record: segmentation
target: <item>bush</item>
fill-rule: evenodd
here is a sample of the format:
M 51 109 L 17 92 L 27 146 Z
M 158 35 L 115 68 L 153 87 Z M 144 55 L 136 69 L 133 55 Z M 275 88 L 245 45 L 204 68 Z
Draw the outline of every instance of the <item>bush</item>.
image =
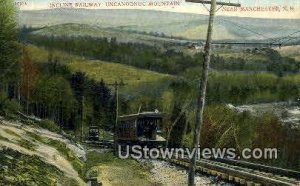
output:
M 21 110 L 21 108 L 18 102 L 14 100 L 9 100 L 6 95 L 2 92 L 0 92 L 0 114 L 5 115 L 12 113 L 15 113 Z
M 10 101 L 6 101 L 4 105 L 4 111 L 7 113 L 15 113 L 21 110 L 21 108 L 18 102 L 13 100 L 8 100 Z
M 50 120 L 46 119 L 41 121 L 39 126 L 53 132 L 59 132 L 60 130 L 60 129 L 57 124 Z

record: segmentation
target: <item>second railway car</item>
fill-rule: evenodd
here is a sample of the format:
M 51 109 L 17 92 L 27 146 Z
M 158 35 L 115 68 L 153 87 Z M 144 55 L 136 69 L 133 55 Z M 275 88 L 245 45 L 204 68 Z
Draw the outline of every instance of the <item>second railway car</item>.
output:
M 89 127 L 88 140 L 94 141 L 98 141 L 99 139 L 100 130 L 98 126 L 91 126 Z
M 166 141 L 163 137 L 159 135 L 159 130 L 163 116 L 161 113 L 157 112 L 142 112 L 142 113 L 120 116 L 119 119 L 118 126 L 117 124 L 116 130 L 117 134 L 116 139 L 118 143 L 127 144 L 136 144 L 145 145 L 152 146 L 150 145 L 156 146 L 160 145 L 161 146 L 165 145 Z

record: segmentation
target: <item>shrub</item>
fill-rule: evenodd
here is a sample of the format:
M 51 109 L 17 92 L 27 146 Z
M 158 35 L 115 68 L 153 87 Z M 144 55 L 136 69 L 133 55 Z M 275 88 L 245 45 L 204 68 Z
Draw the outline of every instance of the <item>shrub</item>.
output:
M 57 124 L 50 120 L 46 119 L 41 121 L 39 126 L 53 132 L 59 132 L 60 130 L 60 129 Z
M 0 114 L 6 115 L 10 113 L 15 113 L 21 110 L 21 108 L 18 102 L 14 100 L 9 100 L 6 95 L 2 92 L 0 92 Z

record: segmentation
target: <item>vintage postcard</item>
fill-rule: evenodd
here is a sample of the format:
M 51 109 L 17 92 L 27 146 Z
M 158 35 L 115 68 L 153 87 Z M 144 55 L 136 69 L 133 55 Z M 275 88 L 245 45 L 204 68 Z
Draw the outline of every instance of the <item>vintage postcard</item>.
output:
M 260 186 L 268 185 L 285 186 L 300 186 L 300 0 L 0 0 L 0 186 L 122 186 L 164 185 L 168 186 L 235 185 Z

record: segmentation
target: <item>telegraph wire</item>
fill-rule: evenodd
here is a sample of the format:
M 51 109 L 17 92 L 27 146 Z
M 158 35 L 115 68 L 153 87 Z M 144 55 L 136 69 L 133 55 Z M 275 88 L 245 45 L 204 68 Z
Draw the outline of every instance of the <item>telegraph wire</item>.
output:
M 300 30 L 294 32 L 290 34 L 283 37 L 277 39 L 268 37 L 264 34 L 258 32 L 246 27 L 239 24 L 225 19 L 221 17 L 217 17 L 223 21 L 227 22 L 233 25 L 242 29 L 247 30 L 247 31 L 271 41 L 270 44 L 271 45 L 281 45 L 288 42 L 289 41 L 299 38 L 300 37 L 291 37 L 294 35 L 298 33 L 300 33 Z M 219 22 L 221 21 L 219 20 L 218 20 Z M 229 42 L 228 44 L 230 44 Z M 249 44 L 251 44 L 250 42 Z
M 273 40 L 275 39 L 270 38 L 263 34 L 256 31 L 250 29 L 241 25 L 225 19 L 221 17 L 217 17 L 224 21 L 236 26 L 240 28 L 248 31 L 255 34 L 265 38 L 269 40 Z
M 300 33 L 300 29 L 299 31 L 294 32 L 288 35 L 277 40 L 277 42 L 280 42 L 285 43 L 291 40 L 296 39 L 299 37 L 299 36 L 295 38 L 296 37 L 291 37 L 294 35 L 298 33 Z

